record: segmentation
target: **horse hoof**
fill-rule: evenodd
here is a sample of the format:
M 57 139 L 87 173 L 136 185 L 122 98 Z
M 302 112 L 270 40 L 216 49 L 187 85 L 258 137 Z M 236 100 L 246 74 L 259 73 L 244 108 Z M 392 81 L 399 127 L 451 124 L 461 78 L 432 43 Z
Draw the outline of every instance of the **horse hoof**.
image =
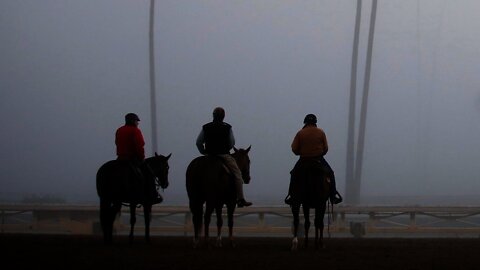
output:
M 215 247 L 220 248 L 222 247 L 222 240 L 220 236 L 219 238 L 217 238 L 215 245 Z
M 192 245 L 193 249 L 197 249 L 199 245 L 199 240 L 198 239 L 194 239 Z
M 292 244 L 291 251 L 297 251 L 298 249 L 298 240 L 299 239 L 295 238 L 292 240 Z

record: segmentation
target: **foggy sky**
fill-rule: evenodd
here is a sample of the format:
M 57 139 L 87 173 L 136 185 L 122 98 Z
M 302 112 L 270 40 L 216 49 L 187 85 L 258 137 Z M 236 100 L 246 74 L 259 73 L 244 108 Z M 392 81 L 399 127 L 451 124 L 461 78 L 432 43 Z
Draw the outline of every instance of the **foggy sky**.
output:
M 350 73 L 356 1 L 313 0 L 309 1 L 268 0 L 257 1 L 157 0 L 155 12 L 155 52 L 157 93 L 158 153 L 170 154 L 170 187 L 164 192 L 165 204 L 183 204 L 187 202 L 184 174 L 188 163 L 199 154 L 195 146 L 195 140 L 203 124 L 210 121 L 213 108 L 220 105 L 226 109 L 226 122 L 232 124 L 238 149 L 251 146 L 251 183 L 245 187 L 246 197 L 257 204 L 281 204 L 288 188 L 289 172 L 297 158 L 291 153 L 290 145 L 306 114 L 315 113 L 328 138 L 330 149 L 326 157 L 336 173 L 338 189 L 344 194 Z M 122 123 L 125 113 L 134 112 L 140 116 L 148 156 L 152 155 L 151 143 L 148 59 L 148 1 L 110 0 L 59 1 L 51 0 L 2 0 L 0 4 L 0 111 L 3 125 L 0 135 L 0 198 L 20 198 L 26 194 L 59 194 L 71 202 L 96 202 L 95 174 L 101 164 L 115 157 L 114 132 Z M 480 4 L 475 0 L 448 1 L 444 0 L 380 0 L 378 4 L 369 97 L 361 196 L 480 195 L 479 163 L 480 157 L 480 92 L 478 74 L 480 67 L 480 28 L 477 20 Z M 363 0 L 357 90 L 357 101 L 361 99 L 371 1 Z

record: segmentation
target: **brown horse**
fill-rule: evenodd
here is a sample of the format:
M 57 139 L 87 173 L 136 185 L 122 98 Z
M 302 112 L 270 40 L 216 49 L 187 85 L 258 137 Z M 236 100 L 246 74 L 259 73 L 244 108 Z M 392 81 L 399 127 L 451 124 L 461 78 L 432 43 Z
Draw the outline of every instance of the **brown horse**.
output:
M 315 208 L 315 217 L 314 221 L 315 229 L 315 249 L 323 245 L 324 216 L 326 212 L 327 202 L 329 198 L 329 193 L 330 185 L 323 168 L 320 165 L 315 159 L 307 159 L 305 160 L 300 160 L 299 163 L 292 172 L 291 194 L 292 198 L 291 208 L 293 216 L 293 223 L 294 227 L 293 232 L 292 250 L 297 250 L 298 246 L 298 240 L 297 235 L 298 231 L 300 206 L 303 206 L 304 222 L 305 230 L 304 247 L 307 248 L 308 246 L 310 222 L 310 209 Z
M 172 155 L 165 156 L 155 154 L 155 156 L 145 159 L 145 166 L 147 166 L 153 175 L 140 177 L 139 172 L 125 161 L 111 160 L 101 166 L 97 172 L 96 179 L 97 192 L 100 199 L 100 220 L 105 243 L 112 244 L 113 224 L 118 213 L 120 212 L 122 204 L 127 204 L 130 208 L 130 223 L 131 227 L 129 237 L 129 244 L 133 243 L 134 226 L 136 222 L 136 212 L 137 205 L 143 205 L 144 210 L 145 230 L 145 239 L 149 244 L 150 238 L 150 225 L 152 205 L 159 202 L 154 202 L 152 198 L 153 186 L 152 182 L 164 189 L 168 187 L 168 171 L 169 169 L 168 160 Z
M 209 226 L 213 212 L 215 209 L 217 220 L 217 246 L 221 246 L 221 231 L 223 224 L 222 213 L 223 205 L 227 206 L 227 215 L 229 231 L 229 237 L 231 245 L 234 246 L 233 237 L 233 216 L 236 206 L 236 195 L 234 181 L 222 161 L 220 157 L 212 156 L 202 156 L 194 159 L 189 165 L 186 172 L 186 186 L 189 199 L 189 205 L 194 226 L 194 248 L 198 245 L 203 219 L 204 227 L 205 241 L 208 246 L 209 234 Z M 247 184 L 250 182 L 250 161 L 248 153 L 252 147 L 245 149 L 238 149 L 234 148 L 234 152 L 232 155 L 242 173 L 243 182 Z M 205 203 L 205 214 L 202 210 Z

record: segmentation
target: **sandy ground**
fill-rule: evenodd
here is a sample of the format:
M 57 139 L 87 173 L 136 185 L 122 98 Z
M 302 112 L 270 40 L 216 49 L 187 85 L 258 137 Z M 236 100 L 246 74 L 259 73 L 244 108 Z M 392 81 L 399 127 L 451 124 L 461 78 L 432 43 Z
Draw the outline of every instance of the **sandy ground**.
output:
M 269 269 L 423 269 L 480 269 L 480 239 L 456 239 L 452 238 L 436 239 L 414 239 L 408 238 L 372 239 L 333 238 L 325 240 L 325 248 L 316 251 L 313 247 L 292 252 L 290 248 L 291 238 L 262 238 L 240 237 L 236 239 L 236 247 L 211 248 L 204 246 L 193 250 L 191 237 L 154 237 L 151 244 L 146 244 L 141 236 L 137 237 L 133 246 L 129 246 L 126 237 L 115 237 L 116 242 L 110 246 L 105 246 L 99 236 L 34 235 L 22 234 L 0 234 L 1 269 L 171 269 Z M 223 239 L 224 245 L 228 243 L 227 239 Z

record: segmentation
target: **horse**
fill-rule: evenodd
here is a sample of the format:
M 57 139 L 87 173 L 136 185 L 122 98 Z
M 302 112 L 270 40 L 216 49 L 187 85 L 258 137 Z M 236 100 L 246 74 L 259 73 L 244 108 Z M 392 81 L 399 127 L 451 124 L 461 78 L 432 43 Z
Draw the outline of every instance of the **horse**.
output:
M 313 159 L 300 160 L 298 164 L 291 173 L 292 174 L 291 191 L 291 209 L 293 217 L 293 237 L 291 250 L 295 251 L 298 247 L 298 240 L 297 236 L 298 232 L 300 205 L 303 209 L 305 234 L 304 241 L 304 248 L 308 248 L 310 221 L 310 209 L 315 208 L 315 217 L 314 221 L 315 229 L 315 248 L 323 247 L 323 241 L 324 219 L 325 214 L 329 197 L 330 185 L 325 171 L 317 161 Z
M 134 234 L 134 226 L 136 222 L 136 211 L 137 205 L 142 205 L 144 210 L 145 232 L 145 241 L 150 244 L 150 225 L 152 205 L 160 202 L 152 199 L 153 185 L 158 185 L 164 189 L 168 187 L 168 171 L 169 169 L 168 160 L 172 155 L 165 156 L 155 153 L 155 156 L 145 159 L 144 164 L 153 174 L 149 180 L 147 175 L 144 178 L 138 168 L 134 168 L 128 161 L 112 160 L 105 163 L 98 170 L 96 176 L 96 183 L 97 193 L 100 199 L 100 221 L 105 244 L 112 244 L 113 224 L 117 215 L 120 211 L 123 203 L 130 207 L 130 229 L 129 240 L 130 246 L 133 242 Z M 152 184 L 153 180 L 157 183 Z
M 204 225 L 204 235 L 206 244 L 209 245 L 209 226 L 211 219 L 211 215 L 215 210 L 217 221 L 217 236 L 216 247 L 222 247 L 221 231 L 223 226 L 222 209 L 225 204 L 227 208 L 227 215 L 230 245 L 234 248 L 233 229 L 233 216 L 236 206 L 237 199 L 234 182 L 226 167 L 220 157 L 214 156 L 202 156 L 196 158 L 188 165 L 186 173 L 186 185 L 189 202 L 189 207 L 192 214 L 192 220 L 194 227 L 194 237 L 193 246 L 195 249 L 198 245 L 203 221 Z M 235 160 L 242 174 L 242 178 L 245 184 L 250 183 L 250 160 L 248 154 L 251 148 L 251 145 L 246 149 L 240 149 L 234 148 L 234 152 L 232 156 Z M 203 206 L 205 203 L 205 214 Z

